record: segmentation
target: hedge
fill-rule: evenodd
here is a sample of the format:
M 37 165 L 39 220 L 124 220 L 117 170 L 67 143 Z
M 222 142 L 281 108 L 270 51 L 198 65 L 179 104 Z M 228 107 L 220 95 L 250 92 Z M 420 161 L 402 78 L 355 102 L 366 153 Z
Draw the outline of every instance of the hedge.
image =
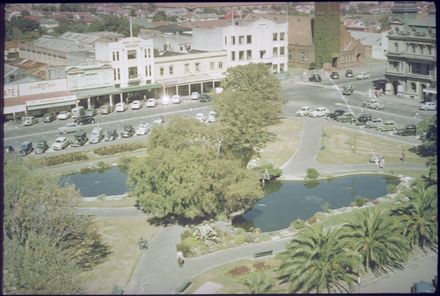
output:
M 108 146 L 101 147 L 94 150 L 93 152 L 98 155 L 102 156 L 106 155 L 110 155 L 124 152 L 137 150 L 141 149 L 146 148 L 146 144 L 144 143 L 128 143 L 124 144 L 119 144 Z

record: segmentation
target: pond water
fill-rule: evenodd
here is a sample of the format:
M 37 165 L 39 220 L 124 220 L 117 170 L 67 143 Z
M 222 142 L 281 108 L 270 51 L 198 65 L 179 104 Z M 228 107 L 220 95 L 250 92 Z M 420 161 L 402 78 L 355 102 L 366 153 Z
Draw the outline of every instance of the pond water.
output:
M 72 184 L 80 191 L 81 196 L 85 198 L 90 197 L 96 197 L 102 194 L 108 195 L 119 195 L 124 194 L 128 191 L 127 180 L 127 172 L 116 166 L 109 169 L 102 170 L 85 173 L 76 173 L 62 176 L 59 182 L 61 186 Z
M 339 177 L 332 180 L 322 180 L 311 183 L 306 183 L 303 181 L 272 181 L 265 189 L 266 197 L 257 201 L 256 205 L 242 215 L 236 217 L 233 221 L 233 225 L 247 227 L 251 226 L 260 228 L 262 232 L 268 232 L 287 228 L 294 220 L 298 219 L 307 220 L 315 213 L 322 210 L 326 206 L 331 209 L 335 209 L 349 206 L 352 201 L 357 197 L 362 197 L 371 200 L 388 194 L 387 187 L 388 184 L 396 184 L 399 182 L 398 178 L 380 175 L 350 175 L 352 176 Z

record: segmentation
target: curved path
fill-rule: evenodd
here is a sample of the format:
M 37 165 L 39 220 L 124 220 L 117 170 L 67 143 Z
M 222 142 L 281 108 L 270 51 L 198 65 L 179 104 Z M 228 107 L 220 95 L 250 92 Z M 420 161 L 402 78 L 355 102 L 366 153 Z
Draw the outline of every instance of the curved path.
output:
M 174 225 L 160 229 L 149 243 L 149 248 L 141 257 L 130 279 L 125 288 L 124 293 L 131 294 L 167 294 L 174 293 L 183 282 L 201 273 L 217 266 L 243 258 L 252 258 L 254 253 L 272 249 L 275 253 L 284 250 L 287 243 L 291 240 L 291 235 L 283 238 L 273 236 L 271 240 L 259 243 L 247 244 L 219 251 L 206 255 L 194 258 L 187 258 L 183 268 L 178 268 L 175 245 L 180 241 L 180 235 L 184 229 L 180 226 Z M 340 173 L 362 171 L 379 172 L 378 167 L 374 164 L 348 165 L 325 165 L 316 163 L 315 159 L 320 147 L 322 121 L 305 118 L 304 127 L 302 132 L 300 145 L 297 151 L 282 167 L 285 179 L 302 179 L 305 175 L 307 168 L 313 167 L 322 173 Z M 412 164 L 389 164 L 387 168 L 403 169 L 408 168 L 424 169 L 426 165 Z M 363 283 L 361 288 L 362 292 L 374 291 L 377 278 L 372 278 Z M 433 267 L 429 267 L 430 274 Z M 437 258 L 437 254 L 431 255 Z

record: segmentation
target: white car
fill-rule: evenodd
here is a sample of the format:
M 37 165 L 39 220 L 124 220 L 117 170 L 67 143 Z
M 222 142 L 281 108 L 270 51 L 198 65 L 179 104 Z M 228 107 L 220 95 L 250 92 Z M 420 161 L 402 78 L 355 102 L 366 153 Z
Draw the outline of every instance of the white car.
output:
M 125 103 L 121 102 L 119 103 L 117 103 L 115 108 L 116 112 L 124 112 L 126 109 Z
M 146 103 L 146 105 L 147 109 L 149 107 L 155 107 L 157 104 L 155 99 L 153 98 L 149 98 Z
M 52 145 L 52 149 L 55 150 L 62 150 L 64 149 L 69 145 L 70 141 L 68 138 L 64 137 L 58 137 Z
M 328 109 L 324 107 L 317 107 L 316 110 L 312 111 L 309 115 L 310 117 L 314 117 L 314 118 L 318 117 L 322 117 L 326 116 L 330 113 Z
M 204 113 L 197 113 L 195 117 L 198 121 L 203 122 L 201 123 L 205 122 L 206 118 Z
M 426 110 L 435 111 L 436 109 L 436 103 L 434 102 L 424 102 L 426 103 L 420 104 L 419 109 L 422 110 Z
M 131 109 L 134 110 L 140 109 L 142 106 L 141 102 L 138 100 L 134 100 L 131 104 Z
M 71 112 L 67 111 L 62 111 L 57 115 L 57 119 L 62 120 L 66 120 L 70 118 L 71 116 Z
M 25 126 L 29 126 L 34 124 L 38 122 L 38 120 L 33 116 L 28 116 L 23 118 L 23 125 Z
M 153 123 L 154 126 L 161 125 L 165 123 L 165 120 L 163 116 L 162 116 L 159 118 L 154 120 Z
M 356 77 L 356 79 L 360 80 L 362 79 L 366 79 L 370 78 L 370 75 L 368 73 L 364 72 L 360 72 Z
M 296 117 L 297 116 L 303 117 L 309 115 L 310 111 L 311 113 L 312 111 L 311 107 L 307 106 L 302 107 L 300 110 L 299 109 L 296 113 Z
M 173 95 L 171 98 L 171 100 L 173 104 L 177 104 L 181 103 L 181 96 L 179 95 Z
M 166 96 L 162 96 L 160 100 L 161 100 L 161 104 L 164 105 L 166 105 L 170 104 L 171 99 L 169 98 L 171 97 L 164 95 Z
M 151 128 L 149 123 L 142 122 L 141 124 L 140 122 L 140 124 L 136 130 L 136 135 L 145 135 L 149 132 Z
M 192 100 L 198 100 L 200 96 L 199 92 L 192 92 L 191 97 Z
M 207 122 L 213 123 L 211 122 L 216 122 L 216 117 L 217 113 L 214 111 L 210 111 L 208 115 Z

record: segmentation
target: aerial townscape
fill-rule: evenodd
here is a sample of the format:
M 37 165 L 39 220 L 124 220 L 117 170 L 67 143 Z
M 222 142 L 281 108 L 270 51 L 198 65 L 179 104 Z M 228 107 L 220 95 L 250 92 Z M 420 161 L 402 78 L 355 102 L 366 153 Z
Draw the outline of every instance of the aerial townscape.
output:
M 431 1 L 267 2 L 167 2 L 2 3 L 4 15 L 3 98 L 3 223 L 2 294 L 113 294 L 164 294 L 433 293 L 437 290 L 438 234 L 437 189 L 437 128 L 436 5 Z

